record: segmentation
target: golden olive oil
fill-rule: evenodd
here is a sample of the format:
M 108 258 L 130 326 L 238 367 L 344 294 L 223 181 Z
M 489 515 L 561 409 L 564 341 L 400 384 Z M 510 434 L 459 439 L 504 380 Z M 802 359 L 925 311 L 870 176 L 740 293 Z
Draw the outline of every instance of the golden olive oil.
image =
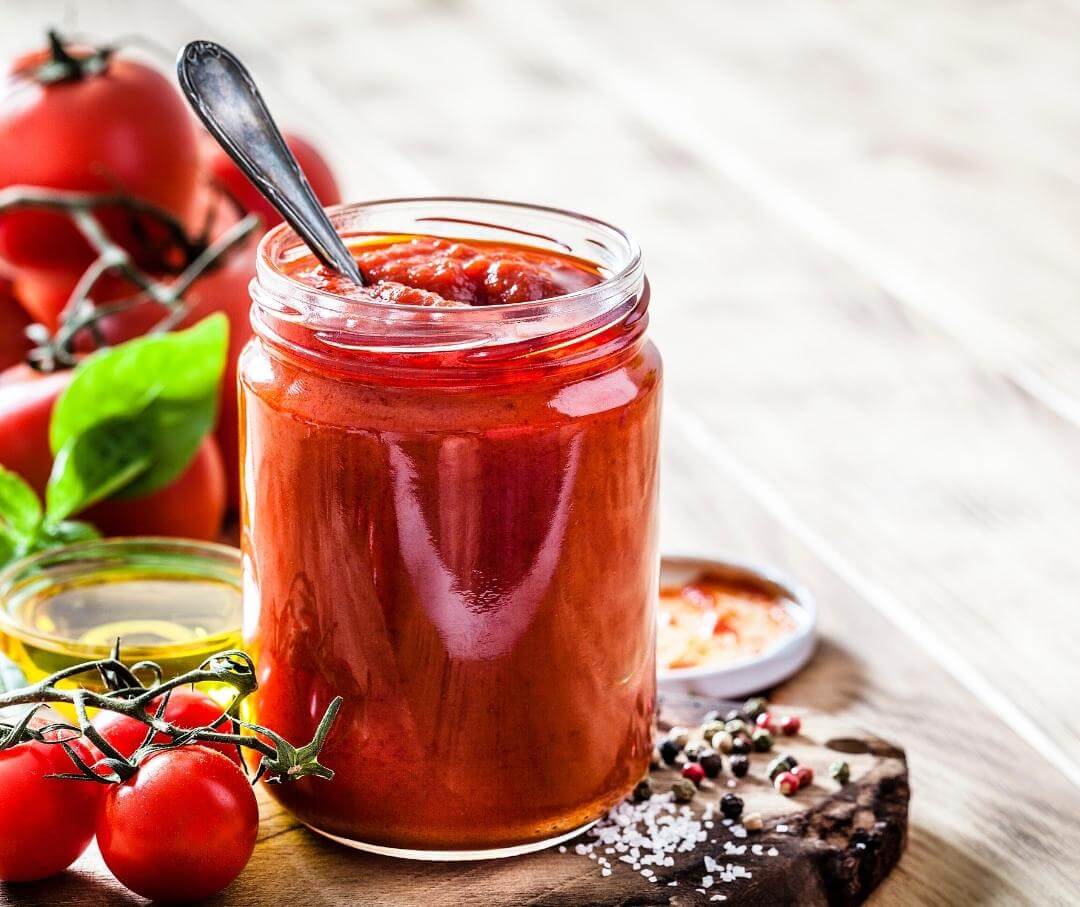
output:
M 241 599 L 238 585 L 211 577 L 142 573 L 121 568 L 49 584 L 8 604 L 8 611 L 0 628 L 0 648 L 17 663 L 31 682 L 79 663 L 108 657 L 117 638 L 120 642 L 123 662 L 154 661 L 161 667 L 165 679 L 190 671 L 218 652 L 241 647 Z M 80 685 L 100 690 L 102 681 L 92 673 L 79 678 Z

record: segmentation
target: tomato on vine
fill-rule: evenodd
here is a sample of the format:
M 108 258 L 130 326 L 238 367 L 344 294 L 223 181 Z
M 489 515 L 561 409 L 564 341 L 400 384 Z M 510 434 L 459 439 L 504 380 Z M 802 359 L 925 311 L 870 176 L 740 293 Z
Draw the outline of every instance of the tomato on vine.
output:
M 178 728 L 189 729 L 204 727 L 213 727 L 227 733 L 231 732 L 231 720 L 223 716 L 223 708 L 206 694 L 189 688 L 178 688 L 171 692 L 163 716 L 164 720 Z M 106 741 L 126 758 L 130 758 L 142 744 L 147 735 L 147 726 L 136 718 L 113 712 L 105 712 L 94 719 L 93 724 Z M 202 744 L 218 751 L 239 765 L 240 759 L 236 747 L 228 744 L 206 743 Z M 172 737 L 160 732 L 153 737 L 153 743 L 168 743 Z M 148 710 L 155 713 L 159 700 L 153 700 Z
M 43 879 L 65 870 L 84 852 L 94 836 L 97 814 L 103 793 L 102 786 L 92 782 L 73 782 L 48 776 L 66 774 L 73 772 L 73 763 L 62 745 L 31 740 L 0 750 L 0 881 L 23 882 Z M 89 748 L 82 739 L 73 739 L 68 745 L 85 759 L 89 757 Z M 67 732 L 57 731 L 49 734 L 68 736 Z
M 0 101 L 0 187 L 21 185 L 101 193 L 120 193 L 153 205 L 183 222 L 193 210 L 200 173 L 198 133 L 177 89 L 154 68 L 116 54 L 110 49 L 66 45 L 53 33 L 49 48 L 24 56 L 13 65 Z M 36 273 L 76 277 L 96 257 L 86 240 L 62 213 L 39 209 L 21 209 L 0 216 L 0 255 L 9 267 L 30 276 Z M 164 237 L 158 223 L 118 207 L 97 212 L 110 236 L 148 266 L 158 265 Z M 34 316 L 53 327 L 63 292 L 40 297 Z
M 145 758 L 131 777 L 106 789 L 96 828 L 98 844 L 105 864 L 121 883 L 143 897 L 164 902 L 185 902 L 208 897 L 221 891 L 241 873 L 254 851 L 258 827 L 258 807 L 252 787 L 240 768 L 220 753 L 198 744 L 159 751 Z

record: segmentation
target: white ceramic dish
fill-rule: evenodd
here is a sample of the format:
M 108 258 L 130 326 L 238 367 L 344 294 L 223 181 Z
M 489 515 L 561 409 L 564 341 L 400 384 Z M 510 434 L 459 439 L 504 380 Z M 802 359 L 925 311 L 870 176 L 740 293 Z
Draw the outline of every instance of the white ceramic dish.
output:
M 731 699 L 744 697 L 771 687 L 790 677 L 805 665 L 813 653 L 816 644 L 817 606 L 806 588 L 776 571 L 752 565 L 697 557 L 674 556 L 662 558 L 660 586 L 681 585 L 695 580 L 704 574 L 726 576 L 760 586 L 763 590 L 786 598 L 796 629 L 757 656 L 732 662 L 727 665 L 658 670 L 658 682 L 661 693 L 674 693 Z

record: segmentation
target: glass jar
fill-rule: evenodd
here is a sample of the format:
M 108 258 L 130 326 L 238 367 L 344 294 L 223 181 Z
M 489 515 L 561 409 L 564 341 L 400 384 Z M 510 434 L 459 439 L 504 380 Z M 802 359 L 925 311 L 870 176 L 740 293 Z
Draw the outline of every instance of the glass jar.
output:
M 124 663 L 152 661 L 160 665 L 165 680 L 194 669 L 215 653 L 241 647 L 240 551 L 224 545 L 167 538 L 146 538 L 95 540 L 41 552 L 13 563 L 0 574 L 0 650 L 17 663 L 31 683 L 77 664 L 109 657 L 118 638 Z M 99 676 L 93 673 L 79 676 L 80 684 L 101 689 Z
M 309 739 L 330 699 L 340 694 L 346 701 L 322 758 L 337 777 L 272 786 L 272 794 L 312 829 L 354 846 L 394 855 L 436 859 L 470 859 L 536 850 L 577 833 L 626 795 L 649 766 L 655 690 L 656 509 L 661 363 L 645 334 L 649 294 L 638 247 L 624 232 L 587 217 L 539 207 L 468 199 L 407 199 L 340 207 L 331 216 L 346 242 L 419 235 L 530 246 L 530 251 L 588 259 L 605 278 L 593 287 L 542 301 L 464 308 L 428 308 L 350 299 L 320 291 L 289 277 L 289 264 L 307 252 L 287 226 L 274 229 L 262 240 L 252 292 L 254 337 L 240 360 L 246 641 L 259 666 L 258 719 L 290 739 Z

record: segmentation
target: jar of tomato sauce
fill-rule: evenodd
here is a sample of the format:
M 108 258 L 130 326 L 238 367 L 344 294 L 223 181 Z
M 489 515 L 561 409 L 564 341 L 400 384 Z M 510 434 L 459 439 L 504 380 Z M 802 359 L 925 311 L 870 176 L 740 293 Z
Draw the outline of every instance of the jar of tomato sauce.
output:
M 240 357 L 246 636 L 259 669 L 258 719 L 292 740 L 309 739 L 332 697 L 346 700 L 321 760 L 337 774 L 330 783 L 312 778 L 270 788 L 275 797 L 312 829 L 359 848 L 413 858 L 462 859 L 523 853 L 567 839 L 623 798 L 648 768 L 655 694 L 656 504 L 662 363 L 646 332 L 649 296 L 638 246 L 624 232 L 588 217 L 539 207 L 469 199 L 408 199 L 339 207 L 331 216 L 369 282 L 358 289 L 320 267 L 286 225 L 273 230 L 262 240 L 252 292 L 255 337 Z

